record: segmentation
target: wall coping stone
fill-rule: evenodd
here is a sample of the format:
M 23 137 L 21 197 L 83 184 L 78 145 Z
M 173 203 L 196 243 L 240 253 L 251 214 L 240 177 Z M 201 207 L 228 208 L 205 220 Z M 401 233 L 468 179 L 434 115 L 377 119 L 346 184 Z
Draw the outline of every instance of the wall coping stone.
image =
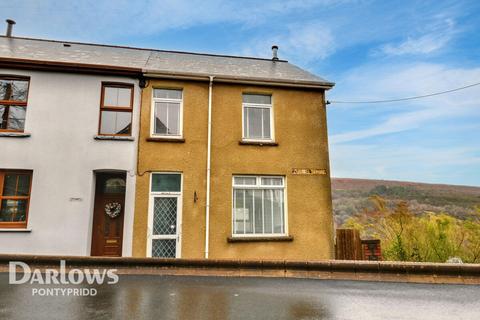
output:
M 274 277 L 316 278 L 353 280 L 388 281 L 424 283 L 471 283 L 480 284 L 480 264 L 430 263 L 378 261 L 330 260 L 312 261 L 282 260 L 235 260 L 153 258 L 69 256 L 30 255 L 20 255 L 0 254 L 0 271 L 8 271 L 8 261 L 21 261 L 34 266 L 58 266 L 61 259 L 66 261 L 67 266 L 110 267 L 122 269 L 126 274 L 133 273 L 142 274 L 142 270 L 149 270 L 148 274 L 155 270 L 162 274 L 230 276 L 268 276 L 268 271 L 272 271 Z M 242 274 L 241 270 L 250 270 L 247 275 Z

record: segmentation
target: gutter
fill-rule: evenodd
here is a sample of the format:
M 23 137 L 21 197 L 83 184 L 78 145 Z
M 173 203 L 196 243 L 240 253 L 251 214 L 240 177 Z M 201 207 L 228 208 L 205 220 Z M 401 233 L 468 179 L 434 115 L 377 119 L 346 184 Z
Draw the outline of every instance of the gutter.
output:
M 93 64 L 75 63 L 59 61 L 52 61 L 36 60 L 4 57 L 0 57 L 0 67 L 7 68 L 12 68 L 27 69 L 40 70 L 64 72 L 81 73 L 111 75 L 129 76 L 139 78 L 142 76 L 142 70 L 138 68 L 128 67 Z
M 211 142 L 212 120 L 212 101 L 213 81 L 214 77 L 209 75 L 209 84 L 208 107 L 208 127 L 207 150 L 207 168 L 206 185 L 207 183 L 206 190 L 206 201 L 205 224 L 206 222 L 205 231 L 205 259 L 209 259 L 209 229 L 210 211 L 209 213 L 210 205 L 210 188 L 211 180 L 210 182 L 211 174 Z
M 336 84 L 332 82 L 320 82 L 296 80 L 270 80 L 263 78 L 253 77 L 243 78 L 224 75 L 215 75 L 215 82 L 220 83 L 230 83 L 256 85 L 271 86 L 286 87 L 301 88 L 318 89 L 329 90 Z M 144 77 L 151 78 L 185 80 L 200 81 L 209 81 L 211 76 L 203 74 L 164 72 L 159 73 L 154 71 L 143 70 Z

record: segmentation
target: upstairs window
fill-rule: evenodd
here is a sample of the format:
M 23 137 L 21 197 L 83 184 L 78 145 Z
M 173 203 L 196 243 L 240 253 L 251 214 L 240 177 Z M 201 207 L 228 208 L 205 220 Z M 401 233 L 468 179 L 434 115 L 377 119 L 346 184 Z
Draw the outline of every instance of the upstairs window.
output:
M 154 89 L 153 94 L 153 115 L 152 136 L 166 136 L 174 138 L 176 137 L 181 138 L 182 134 L 183 100 L 182 99 L 183 94 L 182 90 L 162 89 Z
M 130 84 L 108 83 L 104 83 L 102 86 L 100 118 L 99 135 L 117 135 L 130 136 L 132 129 L 133 96 L 134 87 Z
M 20 170 L 4 170 L 0 169 L 0 228 L 25 228 L 27 225 L 28 211 L 30 200 L 30 195 L 32 175 L 32 171 Z
M 24 132 L 29 84 L 29 79 L 25 78 L 10 76 L 0 76 L 0 131 Z
M 270 95 L 248 94 L 243 94 L 243 139 L 248 140 L 273 141 L 273 123 L 272 98 Z

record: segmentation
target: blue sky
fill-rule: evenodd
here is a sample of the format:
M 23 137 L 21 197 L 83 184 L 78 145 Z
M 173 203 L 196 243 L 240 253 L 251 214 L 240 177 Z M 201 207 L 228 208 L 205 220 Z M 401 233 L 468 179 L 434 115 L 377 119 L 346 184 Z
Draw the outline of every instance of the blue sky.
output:
M 279 45 L 279 56 L 337 84 L 328 94 L 328 100 L 361 100 L 384 99 L 418 95 L 451 89 L 480 81 L 480 1 L 336 1 L 332 0 L 262 1 L 219 1 L 215 0 L 167 1 L 89 1 L 17 0 L 0 2 L 0 18 L 13 18 L 18 22 L 13 33 L 23 36 L 202 52 L 269 57 L 271 44 Z M 328 111 L 332 176 L 460 184 L 480 186 L 480 86 L 449 94 L 415 101 L 382 104 L 331 104 Z

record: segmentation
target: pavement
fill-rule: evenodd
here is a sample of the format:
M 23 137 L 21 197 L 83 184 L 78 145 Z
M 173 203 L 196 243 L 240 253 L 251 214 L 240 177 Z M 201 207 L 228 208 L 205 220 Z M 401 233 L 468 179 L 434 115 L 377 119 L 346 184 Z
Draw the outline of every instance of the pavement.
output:
M 15 285 L 9 284 L 7 273 L 0 273 L 0 319 L 188 319 L 353 319 L 357 320 L 394 319 L 480 319 L 480 285 L 391 283 L 360 281 L 322 280 L 283 278 L 196 277 L 186 276 L 137 275 L 121 275 L 118 283 L 111 285 L 50 285 L 28 284 Z M 32 290 L 40 288 L 78 288 L 95 289 L 98 293 L 94 296 L 46 296 L 32 295 Z

